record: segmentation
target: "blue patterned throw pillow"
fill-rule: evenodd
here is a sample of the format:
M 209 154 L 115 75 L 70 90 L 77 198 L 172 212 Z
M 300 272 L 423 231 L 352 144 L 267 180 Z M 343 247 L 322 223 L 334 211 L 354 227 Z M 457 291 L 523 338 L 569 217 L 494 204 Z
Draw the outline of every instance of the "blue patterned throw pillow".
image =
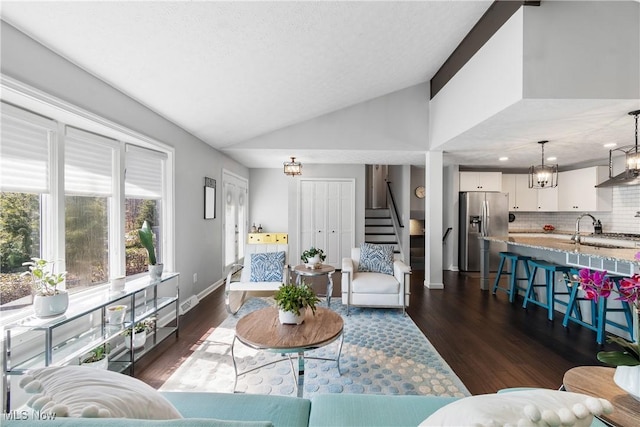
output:
M 285 254 L 284 250 L 279 252 L 261 253 L 255 253 L 251 254 L 251 271 L 250 282 L 282 282 L 283 278 L 283 271 L 285 263 Z
M 392 275 L 393 271 L 394 252 L 393 245 L 385 245 L 366 243 L 362 243 L 360 247 L 360 259 L 358 269 L 359 272 L 377 272 Z

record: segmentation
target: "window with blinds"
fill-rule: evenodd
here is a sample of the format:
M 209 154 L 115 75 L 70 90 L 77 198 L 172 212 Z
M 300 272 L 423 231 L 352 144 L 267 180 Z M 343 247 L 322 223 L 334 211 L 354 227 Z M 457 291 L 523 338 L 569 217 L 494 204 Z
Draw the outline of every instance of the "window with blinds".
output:
M 51 190 L 50 177 L 53 150 L 57 135 L 57 122 L 2 102 L 1 105 L 0 166 L 0 279 L 3 285 L 0 294 L 0 299 L 4 308 L 18 308 L 31 304 L 31 282 L 19 274 L 25 269 L 21 264 L 33 257 L 43 257 L 43 243 L 41 237 L 42 221 L 48 215 L 43 208 Z
M 34 256 L 56 262 L 56 268 L 67 272 L 64 288 L 71 292 L 108 282 L 116 276 L 146 273 L 148 256 L 138 240 L 137 231 L 145 220 L 152 224 L 158 257 L 162 262 L 166 246 L 163 215 L 167 212 L 163 205 L 171 188 L 167 183 L 170 178 L 167 166 L 170 149 L 115 126 L 106 125 L 83 117 L 66 114 L 49 118 L 2 101 L 0 113 L 0 281 L 4 284 L 0 289 L 0 304 L 2 310 L 17 309 L 31 304 L 31 282 L 20 274 L 24 269 L 22 264 Z M 95 129 L 105 129 L 105 134 L 96 134 Z M 56 109 L 47 108 L 42 111 L 52 112 Z
M 140 247 L 137 231 L 146 220 L 153 231 L 155 239 L 154 243 L 159 264 L 163 262 L 163 239 L 164 235 L 162 226 L 161 205 L 165 187 L 164 182 L 167 154 L 161 152 L 127 144 L 125 156 L 125 203 L 127 215 L 125 223 L 125 230 L 127 243 L 126 260 L 126 276 L 134 275 L 148 270 L 148 257 L 146 251 Z
M 2 119 L 0 149 L 0 187 L 3 192 L 20 192 L 40 194 L 49 192 L 49 175 L 50 153 L 53 140 L 56 134 L 57 126 L 56 122 L 2 102 L 1 107 Z

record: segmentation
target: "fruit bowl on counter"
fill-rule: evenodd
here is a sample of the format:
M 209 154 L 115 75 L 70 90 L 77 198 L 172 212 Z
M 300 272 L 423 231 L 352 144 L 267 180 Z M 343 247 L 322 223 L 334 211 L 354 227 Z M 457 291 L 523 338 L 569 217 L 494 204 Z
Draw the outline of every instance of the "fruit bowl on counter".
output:
M 545 224 L 543 227 L 543 230 L 548 233 L 549 232 L 551 232 L 555 230 L 555 227 L 553 225 L 549 224 Z

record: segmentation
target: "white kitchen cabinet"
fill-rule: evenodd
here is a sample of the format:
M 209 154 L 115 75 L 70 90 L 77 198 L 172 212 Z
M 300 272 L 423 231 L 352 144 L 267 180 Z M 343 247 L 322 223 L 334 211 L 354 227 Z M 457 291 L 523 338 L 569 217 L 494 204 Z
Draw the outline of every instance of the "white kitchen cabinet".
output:
M 459 191 L 495 191 L 499 192 L 502 191 L 502 172 L 460 172 L 459 177 Z
M 596 166 L 587 168 L 562 172 L 559 173 L 558 186 L 558 211 L 610 211 L 612 208 L 612 188 L 595 188 L 595 186 L 608 178 L 608 168 L 604 166 Z
M 537 200 L 538 202 L 537 211 L 542 212 L 554 212 L 558 211 L 558 187 L 552 187 L 554 188 L 537 189 Z
M 502 174 L 502 192 L 507 192 L 509 195 L 509 211 L 538 211 L 538 194 L 536 189 L 529 188 L 528 183 L 528 175 L 524 174 Z
M 352 180 L 300 180 L 300 223 L 299 248 L 300 254 L 312 246 L 323 250 L 327 257 L 324 263 L 340 269 L 342 258 L 349 256 L 352 247 L 355 243 L 355 208 L 354 204 L 355 184 Z M 293 265 L 298 261 L 292 257 L 290 261 Z

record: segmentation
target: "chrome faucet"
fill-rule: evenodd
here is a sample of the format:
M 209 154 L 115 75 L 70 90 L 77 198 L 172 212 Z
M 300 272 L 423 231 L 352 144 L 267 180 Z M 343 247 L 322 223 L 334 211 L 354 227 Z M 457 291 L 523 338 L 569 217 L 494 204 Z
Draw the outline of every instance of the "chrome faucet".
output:
M 572 241 L 574 241 L 579 244 L 581 242 L 580 229 L 580 221 L 583 217 L 588 216 L 592 219 L 594 227 L 595 227 L 597 221 L 595 217 L 588 213 L 583 213 L 577 218 L 575 228 L 575 232 L 573 236 L 571 238 Z

